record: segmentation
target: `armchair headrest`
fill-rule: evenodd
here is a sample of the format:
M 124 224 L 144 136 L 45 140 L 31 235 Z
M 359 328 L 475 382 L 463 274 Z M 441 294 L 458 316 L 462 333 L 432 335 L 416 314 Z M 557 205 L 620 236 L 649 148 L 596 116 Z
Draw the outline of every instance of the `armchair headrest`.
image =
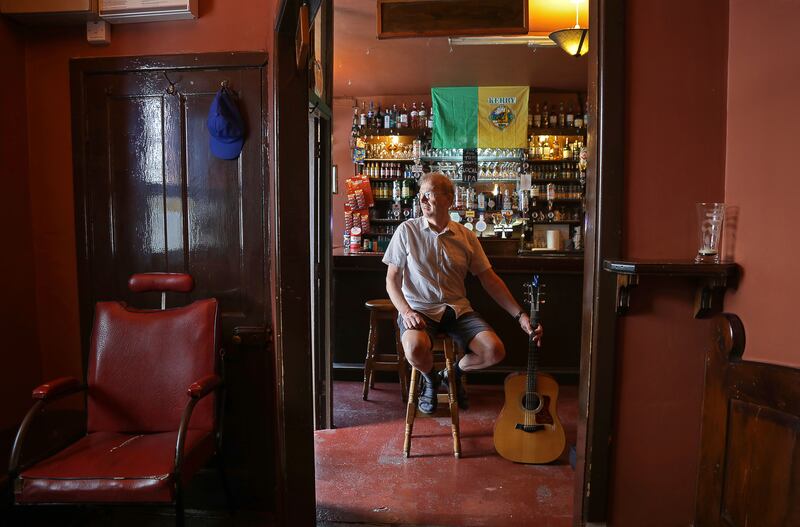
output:
M 193 280 L 191 275 L 182 273 L 141 273 L 132 275 L 128 282 L 129 289 L 133 292 L 150 292 L 154 291 L 161 292 L 181 292 L 186 293 L 191 291 L 193 287 Z

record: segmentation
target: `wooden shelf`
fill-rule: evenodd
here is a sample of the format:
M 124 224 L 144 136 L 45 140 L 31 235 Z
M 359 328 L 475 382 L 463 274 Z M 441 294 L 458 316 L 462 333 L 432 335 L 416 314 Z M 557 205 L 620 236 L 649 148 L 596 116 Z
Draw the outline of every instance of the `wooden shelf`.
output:
M 424 137 L 428 135 L 430 131 L 429 129 L 401 128 L 376 128 L 368 127 L 366 128 L 360 128 L 358 132 L 360 136 L 377 137 L 399 136 L 410 137 Z
M 363 160 L 358 162 L 357 164 L 362 164 L 365 162 L 396 162 L 409 163 L 413 164 L 415 160 L 411 159 L 389 158 L 366 158 Z
M 734 263 L 699 263 L 689 260 L 604 260 L 602 269 L 617 274 L 617 293 L 616 297 L 617 313 L 621 315 L 626 314 L 629 308 L 631 289 L 638 285 L 640 276 L 683 277 L 697 280 L 699 283 L 695 297 L 694 318 L 705 318 L 713 313 L 722 311 L 723 297 L 727 287 L 737 285 L 741 267 Z
M 477 160 L 480 162 L 514 162 L 521 163 L 523 159 L 519 156 L 483 156 L 479 155 Z M 432 162 L 463 162 L 463 156 L 421 156 L 421 161 Z
M 367 179 L 371 182 L 386 182 L 401 181 L 401 182 L 405 180 L 415 180 L 415 178 L 369 178 Z
M 586 128 L 564 127 L 548 127 L 544 128 L 528 128 L 528 135 L 543 136 L 550 136 L 554 135 L 559 136 L 578 136 L 583 137 L 586 133 Z
M 396 219 L 385 218 L 381 218 L 379 219 L 369 219 L 370 223 L 381 224 L 398 224 L 406 220 Z
M 528 163 L 537 164 L 546 164 L 567 163 L 571 163 L 575 164 L 579 163 L 579 160 L 571 159 L 527 159 Z

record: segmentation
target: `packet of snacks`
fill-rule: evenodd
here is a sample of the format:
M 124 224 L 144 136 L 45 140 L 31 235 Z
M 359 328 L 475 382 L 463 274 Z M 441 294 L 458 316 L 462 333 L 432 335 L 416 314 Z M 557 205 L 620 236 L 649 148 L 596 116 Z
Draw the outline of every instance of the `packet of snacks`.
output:
M 346 185 L 348 197 L 348 203 L 350 200 L 351 193 L 356 206 L 352 210 L 371 207 L 374 205 L 374 198 L 369 179 L 366 175 L 352 177 L 346 180 Z

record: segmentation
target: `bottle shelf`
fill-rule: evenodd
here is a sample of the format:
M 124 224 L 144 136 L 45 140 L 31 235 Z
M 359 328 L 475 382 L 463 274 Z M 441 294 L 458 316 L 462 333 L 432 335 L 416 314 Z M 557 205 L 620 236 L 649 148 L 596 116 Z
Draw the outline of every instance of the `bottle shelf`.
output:
M 375 201 L 380 201 L 387 202 L 394 201 L 394 198 L 377 198 L 373 197 L 372 199 Z M 415 196 L 411 196 L 407 198 L 400 198 L 400 201 L 410 201 L 415 198 L 413 197 Z
M 380 224 L 398 224 L 404 221 L 406 221 L 401 219 L 385 218 L 372 218 L 369 220 L 371 223 Z
M 374 137 L 401 136 L 423 137 L 429 134 L 429 129 L 425 128 L 379 128 L 369 127 L 363 128 L 364 127 L 358 129 L 358 134 L 363 136 Z
M 358 162 L 357 164 L 362 164 L 365 162 L 398 162 L 414 164 L 414 160 L 409 158 L 366 158 L 363 160 Z
M 522 162 L 522 158 L 517 156 L 479 156 L 477 158 L 478 162 Z M 463 162 L 463 156 L 421 156 L 421 161 L 436 162 Z
M 566 163 L 570 163 L 575 164 L 579 163 L 579 160 L 573 159 L 530 159 L 526 160 L 530 163 L 539 164 L 547 164 Z
M 549 200 L 544 197 L 540 196 L 532 199 L 543 202 L 548 201 L 554 203 L 560 202 L 567 203 L 581 203 L 583 200 L 583 198 L 556 198 Z
M 564 127 L 540 127 L 536 128 L 532 127 L 528 129 L 528 135 L 545 136 L 578 136 L 583 137 L 586 133 L 586 128 Z
M 402 178 L 369 178 L 367 179 L 371 182 L 388 182 L 399 181 L 410 180 L 415 181 L 415 178 L 404 178 L 400 177 Z
M 575 183 L 580 184 L 581 180 L 578 178 L 568 178 L 559 177 L 555 178 L 532 178 L 531 183 L 541 184 L 552 183 Z

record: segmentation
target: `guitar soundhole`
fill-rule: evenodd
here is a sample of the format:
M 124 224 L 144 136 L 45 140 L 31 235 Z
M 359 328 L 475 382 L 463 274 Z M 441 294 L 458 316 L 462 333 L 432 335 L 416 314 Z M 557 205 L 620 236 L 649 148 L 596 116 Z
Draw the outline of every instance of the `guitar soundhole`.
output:
M 542 405 L 542 400 L 537 393 L 527 394 L 523 397 L 523 406 L 526 410 L 530 411 L 537 412 L 541 409 Z

